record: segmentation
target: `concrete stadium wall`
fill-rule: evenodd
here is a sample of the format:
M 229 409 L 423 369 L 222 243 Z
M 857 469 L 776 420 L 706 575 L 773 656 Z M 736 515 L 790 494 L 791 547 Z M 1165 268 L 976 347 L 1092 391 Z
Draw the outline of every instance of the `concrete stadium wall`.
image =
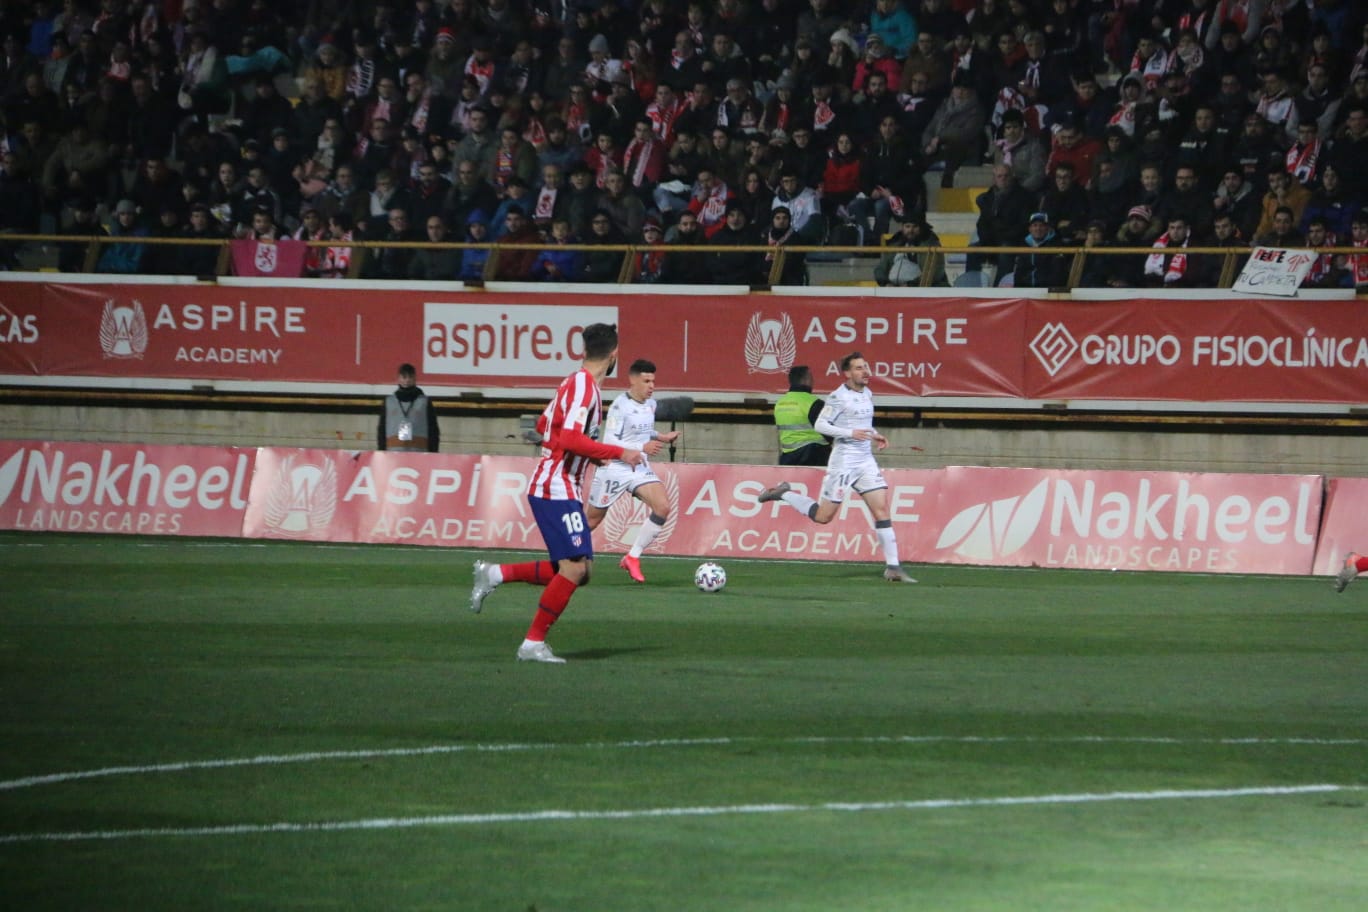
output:
M 1368 476 L 1368 439 L 1361 428 L 1280 430 L 1275 424 L 1252 431 L 1178 425 L 1159 432 L 1152 426 L 1071 427 L 1062 422 L 1051 426 L 932 418 L 921 426 L 884 426 L 892 445 L 880 457 L 886 467 L 925 468 L 965 465 L 1225 472 L 1293 473 Z M 375 446 L 375 412 L 233 410 L 220 408 L 126 407 L 96 405 L 0 404 L 0 438 L 73 441 L 369 449 Z M 761 421 L 712 421 L 702 417 L 679 424 L 684 433 L 675 454 L 678 461 L 701 463 L 768 464 L 777 461 L 774 429 Z M 522 456 L 531 450 L 520 438 L 519 416 L 506 412 L 493 416 L 449 415 L 440 418 L 443 452 Z

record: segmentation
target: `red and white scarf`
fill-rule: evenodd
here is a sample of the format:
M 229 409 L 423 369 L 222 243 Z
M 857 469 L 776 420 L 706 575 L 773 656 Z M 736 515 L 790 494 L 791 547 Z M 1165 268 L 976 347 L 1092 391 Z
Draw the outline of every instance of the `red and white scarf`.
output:
M 586 105 L 580 104 L 571 104 L 566 107 L 565 118 L 568 135 L 585 137 L 588 124 L 588 110 Z
M 501 143 L 495 154 L 492 178 L 495 185 L 500 188 L 506 188 L 509 180 L 514 174 L 515 157 L 513 152 L 505 149 Z
M 464 75 L 473 76 L 477 81 L 481 96 L 488 94 L 495 68 L 493 59 L 482 64 L 472 55 L 464 66 Z
M 1319 174 L 1319 157 L 1322 150 L 1322 143 L 1320 139 L 1316 139 L 1309 144 L 1294 143 L 1288 150 L 1285 157 L 1286 170 L 1299 182 L 1304 185 L 1312 183 Z
M 1171 68 L 1171 59 L 1168 51 L 1158 47 L 1148 59 L 1142 60 L 1138 52 L 1134 54 L 1130 67 L 1129 73 L 1138 73 L 1147 88 L 1152 91 Z
M 1161 252 L 1149 256 L 1144 270 L 1146 275 L 1161 276 L 1166 285 L 1182 280 L 1185 275 L 1187 266 L 1187 255 L 1181 252 L 1168 255 Z M 1171 242 L 1168 233 L 1164 232 L 1154 243 L 1154 248 L 1168 248 Z M 1178 246 L 1185 249 L 1188 245 L 1187 238 Z M 1165 257 L 1168 256 L 1167 268 L 1165 266 Z
M 830 128 L 833 124 L 835 120 L 835 113 L 831 106 L 826 101 L 816 103 L 813 114 L 813 124 L 814 130 L 824 131 Z
M 431 105 L 431 89 L 425 89 L 422 93 L 410 116 L 407 121 L 421 134 L 426 134 Z
M 650 250 L 642 251 L 636 254 L 634 271 L 638 281 L 648 283 L 659 281 L 663 273 L 666 255 L 663 249 L 664 244 L 652 244 Z
M 522 138 L 533 146 L 539 152 L 544 149 L 548 141 L 544 125 L 539 118 L 534 117 L 529 119 L 523 131 Z
M 723 222 L 730 192 L 725 182 L 719 181 L 710 189 L 697 214 L 698 220 L 705 228 Z
M 1328 253 L 1318 255 L 1315 260 L 1303 283 L 1303 287 L 1314 287 L 1332 272 L 1334 256 Z M 1327 231 L 1324 247 L 1331 247 L 1336 246 L 1335 236 Z
M 767 246 L 772 248 L 780 246 L 786 243 L 794 234 L 793 229 L 789 228 L 781 237 L 777 238 L 773 237 L 772 232 L 767 232 Z M 771 250 L 765 254 L 765 262 L 772 262 L 774 258 L 774 251 Z
M 628 145 L 625 152 L 624 159 L 628 172 L 627 177 L 632 186 L 640 188 L 647 180 L 646 170 L 651 158 L 652 152 L 655 147 L 655 139 L 641 141 L 634 138 Z
M 533 220 L 538 221 L 548 221 L 553 218 L 555 205 L 559 188 L 543 186 L 539 192 L 533 213 Z
M 1365 253 L 1355 254 L 1350 257 L 1350 266 L 1353 276 L 1353 280 L 1356 287 L 1368 286 L 1368 240 L 1353 243 L 1355 247 L 1365 248 Z
M 653 134 L 663 142 L 669 144 L 673 142 L 675 134 L 675 124 L 679 115 L 683 109 L 683 103 L 676 99 L 672 105 L 663 107 L 657 103 L 650 104 L 646 110 L 646 117 L 651 121 Z

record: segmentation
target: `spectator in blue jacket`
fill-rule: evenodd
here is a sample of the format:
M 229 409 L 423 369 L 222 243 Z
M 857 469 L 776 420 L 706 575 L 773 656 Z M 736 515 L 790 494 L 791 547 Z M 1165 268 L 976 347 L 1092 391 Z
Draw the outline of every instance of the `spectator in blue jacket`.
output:
M 538 253 L 531 270 L 531 277 L 536 281 L 562 282 L 577 281 L 584 269 L 583 255 L 580 251 L 564 249 L 573 240 L 569 220 L 563 217 L 552 219 L 550 242 L 553 246 Z
M 96 271 L 102 273 L 136 274 L 140 271 L 146 250 L 146 244 L 125 242 L 108 245 L 100 257 Z M 137 223 L 137 211 L 135 203 L 130 198 L 118 201 L 109 234 L 113 236 L 144 237 L 148 236 L 148 230 Z
M 878 34 L 883 40 L 885 45 L 899 61 L 905 59 L 918 36 L 918 24 L 899 0 L 876 0 L 875 9 L 870 13 L 869 26 L 869 35 Z
M 483 280 L 485 267 L 490 251 L 486 248 L 469 248 L 464 250 L 459 277 L 462 281 Z M 466 222 L 466 234 L 463 240 L 467 243 L 489 243 L 487 215 L 484 211 L 476 209 L 468 214 Z

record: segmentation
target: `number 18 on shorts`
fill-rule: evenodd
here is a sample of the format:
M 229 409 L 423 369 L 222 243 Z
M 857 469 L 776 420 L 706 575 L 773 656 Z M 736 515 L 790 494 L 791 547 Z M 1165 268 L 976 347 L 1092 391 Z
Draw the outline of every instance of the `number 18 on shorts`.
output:
M 528 500 L 539 530 L 546 544 L 549 558 L 553 561 L 581 556 L 593 558 L 592 537 L 586 521 L 582 503 L 577 500 L 551 500 L 530 496 Z

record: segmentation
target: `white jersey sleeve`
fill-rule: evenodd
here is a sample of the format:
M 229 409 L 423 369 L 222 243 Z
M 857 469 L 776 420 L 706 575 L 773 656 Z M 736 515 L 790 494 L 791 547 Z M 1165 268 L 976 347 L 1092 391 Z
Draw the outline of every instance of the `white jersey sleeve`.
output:
M 624 393 L 615 399 L 609 409 L 605 425 L 604 442 L 630 449 L 640 450 L 658 435 L 655 429 L 656 400 L 651 398 L 639 403 L 629 395 Z
M 856 440 L 851 434 L 858 429 L 873 430 L 873 400 L 868 388 L 856 392 L 843 384 L 830 394 L 823 409 L 814 426 L 817 431 L 834 438 L 830 465 L 836 465 L 868 459 L 872 456 L 872 440 Z

